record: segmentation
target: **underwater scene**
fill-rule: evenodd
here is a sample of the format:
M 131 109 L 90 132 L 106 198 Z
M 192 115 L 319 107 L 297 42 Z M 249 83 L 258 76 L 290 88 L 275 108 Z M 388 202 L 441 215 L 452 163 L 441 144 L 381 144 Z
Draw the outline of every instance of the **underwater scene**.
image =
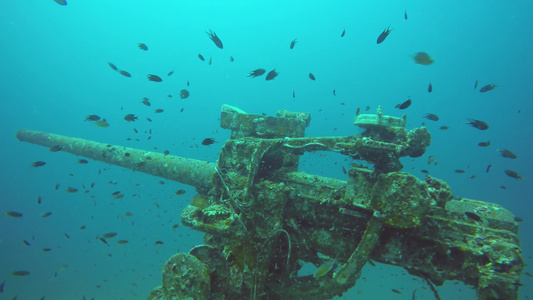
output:
M 266 1 L 78 0 L 0 1 L 0 75 L 2 159 L 0 173 L 0 299 L 415 299 L 533 299 L 533 236 L 533 198 L 528 189 L 533 176 L 531 148 L 533 144 L 533 59 L 532 20 L 533 1 Z

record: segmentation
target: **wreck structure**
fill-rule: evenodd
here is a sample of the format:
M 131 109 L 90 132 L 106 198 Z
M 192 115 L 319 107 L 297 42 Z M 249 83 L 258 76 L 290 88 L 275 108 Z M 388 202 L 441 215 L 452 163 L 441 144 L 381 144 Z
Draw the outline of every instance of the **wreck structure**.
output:
M 447 183 L 428 175 L 424 181 L 402 171 L 401 157 L 420 157 L 432 141 L 426 128 L 406 129 L 406 117 L 400 118 L 384 115 L 380 107 L 376 114 L 356 114 L 353 124 L 364 129 L 362 134 L 344 137 L 305 137 L 305 129 L 310 123 L 310 114 L 279 111 L 276 117 L 248 114 L 234 107 L 223 105 L 220 126 L 231 130 L 231 137 L 222 148 L 217 162 L 213 163 L 23 129 L 16 134 L 19 140 L 48 147 L 62 145 L 62 151 L 194 186 L 198 192 L 181 213 L 183 225 L 204 233 L 204 244 L 196 246 L 187 253 L 178 253 L 169 258 L 163 269 L 161 286 L 153 288 L 147 300 L 196 299 L 329 299 L 341 295 L 355 285 L 365 264 L 375 262 L 403 267 L 411 274 L 438 286 L 449 280 L 461 281 L 477 289 L 477 299 L 518 299 L 519 277 L 524 267 L 518 236 L 518 225 L 513 214 L 499 205 L 476 200 L 454 197 Z M 366 166 L 354 164 L 347 171 L 346 181 L 298 172 L 299 159 L 305 152 L 329 151 L 367 162 Z M 305 262 L 320 266 L 331 261 L 336 263 L 319 274 L 305 276 L 298 274 Z

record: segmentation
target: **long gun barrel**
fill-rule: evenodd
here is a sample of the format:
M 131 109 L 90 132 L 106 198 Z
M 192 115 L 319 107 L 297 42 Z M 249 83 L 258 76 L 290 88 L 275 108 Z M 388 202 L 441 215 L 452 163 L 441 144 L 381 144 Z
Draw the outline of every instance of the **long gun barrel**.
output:
M 20 129 L 15 136 L 21 141 L 48 147 L 58 146 L 62 151 L 110 164 L 179 182 L 196 187 L 200 191 L 208 191 L 212 186 L 212 177 L 215 173 L 215 164 L 213 163 L 193 159 L 142 150 L 120 146 L 107 144 L 94 141 L 48 133 L 25 129 Z

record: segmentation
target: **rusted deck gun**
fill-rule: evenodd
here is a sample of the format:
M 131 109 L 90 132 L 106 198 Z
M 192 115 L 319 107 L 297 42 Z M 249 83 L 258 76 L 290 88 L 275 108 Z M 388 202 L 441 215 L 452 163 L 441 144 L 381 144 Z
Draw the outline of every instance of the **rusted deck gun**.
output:
M 376 115 L 356 114 L 354 124 L 365 129 L 362 134 L 346 137 L 304 138 L 304 132 L 310 121 L 309 114 L 279 111 L 277 117 L 250 115 L 228 105 L 222 108 L 221 126 L 232 130 L 231 139 L 225 143 L 216 164 L 184 158 L 27 130 L 18 131 L 17 137 L 21 140 L 49 147 L 61 145 L 63 151 L 196 186 L 198 193 L 182 212 L 182 223 L 204 233 L 205 245 L 196 246 L 188 253 L 178 253 L 169 259 L 163 268 L 162 285 L 153 289 L 147 299 L 299 299 L 303 298 L 326 299 L 342 294 L 355 285 L 363 266 L 370 260 L 403 267 L 411 274 L 439 286 L 446 280 L 459 280 L 478 289 L 478 299 L 518 299 L 519 275 L 524 268 L 518 237 L 518 226 L 510 212 L 499 205 L 478 201 L 453 197 L 447 183 L 428 175 L 424 182 L 409 174 L 401 172 L 400 158 L 405 156 L 420 157 L 430 143 L 430 135 L 424 127 L 406 131 L 404 118 L 384 116 L 380 107 Z M 298 172 L 299 156 L 310 151 L 332 151 L 372 164 L 373 168 L 354 165 L 349 169 L 347 182 Z M 314 276 L 300 276 L 299 272 L 305 262 L 321 266 Z

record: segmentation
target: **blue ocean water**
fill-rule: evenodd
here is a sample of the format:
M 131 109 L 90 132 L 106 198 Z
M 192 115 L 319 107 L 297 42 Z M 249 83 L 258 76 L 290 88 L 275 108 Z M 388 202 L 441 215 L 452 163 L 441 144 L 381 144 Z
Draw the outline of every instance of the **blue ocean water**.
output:
M 532 118 L 533 41 L 531 37 L 533 2 L 469 1 L 244 1 L 140 1 L 68 0 L 64 7 L 53 1 L 6 1 L 0 1 L 0 73 L 2 161 L 0 171 L 0 281 L 6 284 L 0 299 L 38 299 L 46 294 L 46 299 L 144 299 L 161 281 L 161 270 L 166 260 L 176 252 L 186 252 L 203 241 L 201 235 L 182 226 L 172 230 L 172 225 L 180 224 L 180 212 L 194 194 L 193 188 L 151 176 L 92 161 L 87 164 L 77 164 L 78 157 L 17 141 L 14 133 L 25 128 L 142 149 L 170 152 L 176 155 L 214 162 L 230 132 L 219 128 L 220 106 L 230 104 L 251 113 L 274 115 L 278 109 L 307 112 L 313 116 L 306 136 L 352 135 L 360 131 L 352 125 L 356 108 L 369 106 L 372 113 L 382 104 L 385 114 L 400 116 L 406 112 L 409 130 L 425 122 L 432 135 L 432 144 L 422 158 L 402 160 L 404 170 L 423 178 L 422 168 L 449 183 L 455 195 L 501 204 L 524 219 L 520 229 L 524 261 L 531 265 L 532 197 L 527 187 L 533 177 L 531 151 L 533 131 Z M 410 299 L 413 290 L 420 287 L 419 299 L 431 299 L 432 295 L 421 280 L 386 265 L 366 266 L 362 278 L 344 299 Z M 304 163 L 307 172 L 344 179 L 340 164 L 349 165 L 337 156 L 308 155 Z M 469 287 L 448 283 L 439 289 L 443 299 L 473 299 L 474 292 Z M 106 246 L 96 238 L 107 232 L 118 232 L 116 239 L 128 240 L 129 244 Z M 280 71 L 277 79 L 247 78 L 249 72 L 258 68 Z M 429 53 L 436 61 L 427 67 L 413 62 L 412 55 L 421 51 Z M 83 119 L 92 113 L 105 118 L 111 126 L 103 129 Z M 484 132 L 466 125 L 468 118 L 486 121 L 491 127 Z M 523 275 L 520 300 L 531 294 L 532 278 Z M 204 32 L 213 29 L 224 43 L 224 49 L 217 48 Z M 375 44 L 379 34 L 390 25 L 392 32 L 382 44 Z M 514 160 L 499 156 L 498 149 L 509 149 L 519 156 Z M 133 75 L 129 79 L 109 68 L 108 61 Z M 522 174 L 523 180 L 512 179 L 503 173 L 506 168 Z M 404 111 L 393 108 L 410 97 L 414 103 Z M 499 85 L 494 90 L 480 94 L 479 88 L 490 83 Z M 130 112 L 140 117 L 136 122 L 125 122 L 122 117 Z M 164 82 L 148 82 L 146 74 L 159 74 Z M 30 276 L 11 277 L 12 271 L 29 270 Z M 8 211 L 22 212 L 23 218 L 11 218 L 3 214 Z M 199 145 L 206 136 L 218 141 L 210 146 Z M 436 123 L 422 117 L 430 112 L 441 118 Z M 188 89 L 191 97 L 179 100 L 180 89 Z M 44 167 L 30 168 L 33 161 L 47 161 Z M 151 100 L 151 108 L 139 103 L 144 96 Z M 110 195 L 119 190 L 126 196 L 116 200 Z M 427 164 L 429 155 L 439 160 L 436 166 Z M 483 149 L 476 144 L 490 140 L 492 145 Z M 65 193 L 67 186 L 80 189 L 77 193 Z M 139 50 L 137 43 L 146 43 L 148 51 Z M 187 191 L 183 196 L 174 195 L 179 188 Z M 293 50 L 288 47 L 295 37 L 298 41 Z M 200 52 L 207 59 L 203 62 L 196 57 Z M 430 81 L 434 87 L 431 93 L 426 90 Z M 53 214 L 46 218 L 39 217 L 47 211 Z M 317 80 L 309 80 L 308 73 L 313 73 Z M 165 112 L 153 113 L 159 107 Z

